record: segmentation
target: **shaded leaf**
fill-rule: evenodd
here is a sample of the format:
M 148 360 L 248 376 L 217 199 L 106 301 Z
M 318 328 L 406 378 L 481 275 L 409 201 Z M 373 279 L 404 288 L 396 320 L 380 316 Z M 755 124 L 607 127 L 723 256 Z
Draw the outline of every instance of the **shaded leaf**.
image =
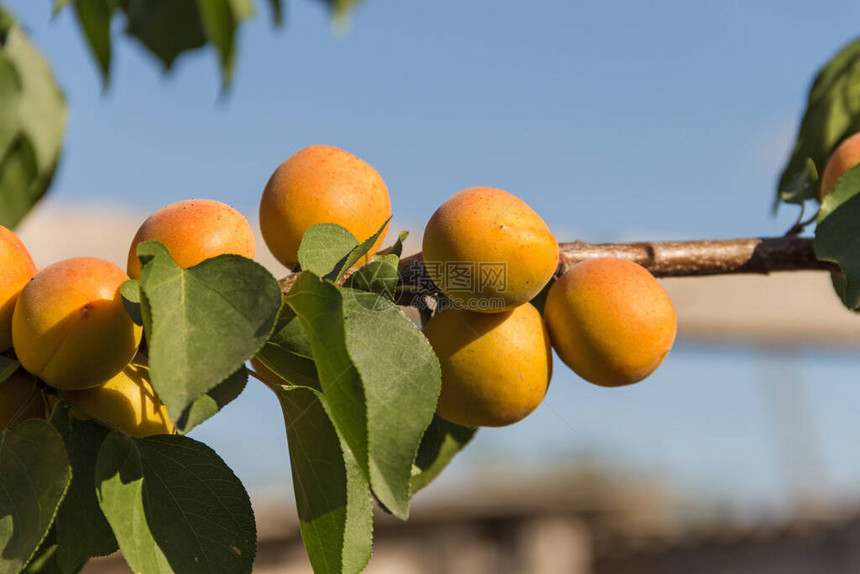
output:
M 184 270 L 175 265 L 166 248 L 158 242 L 150 241 L 138 245 L 138 254 L 143 265 L 140 280 L 142 316 L 149 350 L 149 364 L 152 383 L 173 421 L 179 420 L 186 409 L 199 397 L 222 382 L 235 372 L 260 349 L 272 330 L 281 304 L 281 291 L 275 278 L 259 264 L 237 255 L 221 255 Z
M 395 300 L 395 293 L 400 277 L 398 267 L 399 258 L 395 255 L 391 254 L 379 260 L 375 260 L 356 270 L 344 283 L 344 287 L 375 293 L 391 301 Z
M 284 305 L 281 310 L 273 333 L 256 356 L 265 366 L 291 384 L 319 388 L 318 378 L 311 345 L 300 320 L 289 306 Z
M 819 213 L 814 242 L 816 257 L 837 263 L 844 274 L 844 280 L 836 279 L 834 285 L 845 305 L 852 310 L 860 307 L 860 229 L 856 223 L 860 218 L 860 166 L 855 166 L 839 179 L 831 192 L 824 198 Z
M 170 69 L 178 56 L 184 52 L 202 47 L 207 43 L 200 16 L 197 0 L 129 0 L 122 3 L 127 18 L 126 33 L 138 39 L 148 51 L 152 53 L 163 65 L 166 70 Z
M 272 18 L 273 24 L 277 27 L 282 26 L 284 21 L 284 12 L 282 2 L 281 0 L 269 0 L 270 10 L 271 8 Z
M 243 366 L 223 382 L 199 397 L 183 414 L 175 425 L 178 432 L 185 434 L 217 413 L 241 394 L 245 387 L 248 379 L 247 369 Z
M 0 383 L 1 383 L 8 379 L 17 370 L 21 363 L 13 359 L 0 355 Z
M 51 182 L 59 159 L 66 118 L 65 101 L 46 61 L 14 21 L 10 14 L 0 7 L 0 106 L 0 212 L 0 224 L 13 229 L 46 192 Z
M 111 53 L 111 32 L 110 28 L 114 5 L 114 0 L 75 0 L 73 4 L 79 25 L 87 41 L 88 46 L 98 65 L 105 88 L 109 84 Z M 63 6 L 55 6 L 55 12 Z
M 470 442 L 477 430 L 452 423 L 434 415 L 433 421 L 427 429 L 423 437 L 413 469 L 413 474 L 411 480 L 411 493 L 415 493 L 429 484 L 444 470 L 456 454 Z
M 20 572 L 34 554 L 49 531 L 58 507 L 66 492 L 71 478 L 71 469 L 62 438 L 56 430 L 43 420 L 29 419 L 12 430 L 0 432 L 0 573 Z
M 134 279 L 129 279 L 120 286 L 120 293 L 125 310 L 136 325 L 143 326 L 143 321 L 140 306 L 140 285 L 138 280 Z
M 104 440 L 95 469 L 100 504 L 115 533 L 124 557 L 133 571 L 148 573 L 175 572 L 184 574 L 221 572 L 228 573 L 251 572 L 256 549 L 256 532 L 250 501 L 240 481 L 214 451 L 201 443 L 180 435 L 161 435 L 140 439 L 135 439 L 115 430 Z
M 781 191 L 781 196 L 785 202 L 790 203 L 801 204 L 807 200 L 818 198 L 819 180 L 818 172 L 814 163 L 811 159 L 807 158 L 805 168 L 795 173 L 788 183 L 785 189 Z
M 69 489 L 57 514 L 55 527 L 57 544 L 56 563 L 65 572 L 73 571 L 91 557 L 107 555 L 117 550 L 117 542 L 110 527 L 99 506 L 95 486 L 95 466 L 100 447 L 110 431 L 102 425 L 89 421 L 79 420 L 72 416 L 68 403 L 60 403 L 50 421 L 63 437 L 72 468 L 72 479 Z
M 381 258 L 382 258 L 388 255 L 396 255 L 399 259 L 402 255 L 403 243 L 409 235 L 409 231 L 401 231 L 398 237 L 394 244 L 378 252 L 375 256 Z
M 372 500 L 368 484 L 349 448 L 341 442 L 325 408 L 325 399 L 322 394 L 305 387 L 276 387 L 275 391 L 280 401 L 285 419 L 295 494 L 300 527 L 306 551 L 315 572 L 334 573 L 350 573 L 362 571 L 369 561 L 372 550 Z
M 799 130 L 793 152 L 780 177 L 778 185 L 778 200 L 793 203 L 801 203 L 817 194 L 799 193 L 790 187 L 797 177 L 807 169 L 807 160 L 811 159 L 816 166 L 823 167 L 834 149 L 845 138 L 860 129 L 860 40 L 856 40 L 843 49 L 826 64 L 819 71 L 810 89 L 805 112 Z

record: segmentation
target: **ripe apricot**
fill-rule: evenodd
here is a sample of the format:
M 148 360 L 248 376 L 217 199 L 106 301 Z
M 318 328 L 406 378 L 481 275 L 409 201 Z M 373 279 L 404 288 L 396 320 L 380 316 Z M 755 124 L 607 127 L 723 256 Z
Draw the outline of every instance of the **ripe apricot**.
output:
M 21 292 L 13 314 L 12 329 L 13 344 L 18 358 L 23 367 L 56 388 L 77 390 L 100 385 L 118 373 L 134 356 L 141 338 L 141 330 L 126 313 L 119 291 L 120 285 L 129 278 L 120 268 L 105 260 L 89 257 L 78 257 L 52 264 L 36 274 Z
M 234 208 L 218 201 L 205 199 L 191 199 L 176 202 L 163 207 L 147 218 L 138 230 L 130 247 L 127 266 L 128 276 L 137 279 L 140 275 L 140 264 L 136 251 L 139 243 L 150 240 L 160 241 L 167 248 L 176 264 L 183 268 L 192 267 L 209 258 L 224 254 L 237 254 L 253 260 L 255 253 L 255 242 L 253 232 L 246 218 Z
M 471 427 L 482 426 L 496 427 L 512 424 L 524 418 L 538 406 L 545 396 L 552 375 L 552 358 L 549 336 L 539 312 L 529 303 L 505 312 L 489 314 L 457 309 L 448 309 L 433 316 L 424 328 L 424 332 L 440 361 L 442 374 L 442 388 L 436 413 L 448 421 Z
M 820 180 L 819 199 L 823 200 L 826 195 L 831 191 L 841 177 L 850 169 L 860 162 L 860 133 L 856 133 L 843 141 L 830 156 Z
M 536 296 L 551 278 L 558 264 L 559 248 L 555 238 L 544 221 L 521 199 L 502 190 L 488 187 L 473 187 L 457 193 L 438 208 L 427 224 L 423 240 L 423 255 L 428 274 L 439 289 L 459 306 L 473 311 L 498 312 L 523 304 Z
M 669 296 L 653 276 L 642 266 L 626 260 L 611 258 L 598 258 L 581 262 L 570 269 L 555 282 L 547 296 L 544 313 L 553 346 L 561 359 L 582 378 L 598 385 L 612 387 L 634 383 L 647 377 L 660 365 L 672 346 L 676 332 L 676 314 Z
M 24 246 L 17 236 L 10 230 L 0 224 L 0 352 L 7 350 L 12 346 L 11 324 L 15 303 L 22 288 L 37 271 L 35 264 Z
M 172 434 L 175 428 L 168 416 L 167 411 L 152 387 L 148 367 L 142 364 L 131 363 L 104 384 L 96 388 L 74 391 L 66 391 L 62 393 L 63 398 L 75 407 L 78 414 L 87 417 L 94 418 L 117 427 L 127 434 L 137 437 L 144 437 L 157 434 Z
M 38 387 L 35 377 L 19 370 L 9 378 L 0 383 L 0 431 L 4 430 L 15 418 L 14 426 L 30 418 L 45 418 L 47 413 L 46 401 L 41 391 Z
M 321 223 L 334 223 L 346 228 L 361 242 L 372 236 L 391 215 L 391 205 L 387 186 L 376 170 L 361 159 L 343 150 L 331 146 L 315 145 L 300 150 L 285 161 L 276 169 L 268 181 L 262 195 L 259 212 L 261 233 L 270 251 L 284 266 L 293 267 L 298 263 L 298 249 L 303 235 L 308 228 Z M 387 232 L 387 226 L 369 252 L 374 254 L 381 246 Z

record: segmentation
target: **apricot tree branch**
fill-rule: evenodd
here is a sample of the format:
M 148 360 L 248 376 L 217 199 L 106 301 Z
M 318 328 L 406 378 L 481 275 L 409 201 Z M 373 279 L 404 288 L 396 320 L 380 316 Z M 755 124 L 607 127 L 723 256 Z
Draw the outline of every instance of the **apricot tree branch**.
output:
M 578 262 L 599 257 L 615 257 L 633 261 L 643 266 L 657 277 L 682 277 L 724 274 L 766 274 L 779 271 L 817 270 L 830 271 L 839 270 L 834 263 L 818 260 L 815 256 L 812 239 L 790 235 L 782 237 L 763 238 L 592 244 L 580 241 L 560 244 L 560 259 L 556 277 Z M 400 265 L 400 285 L 405 286 L 417 286 L 431 284 L 425 270 L 421 253 L 402 258 Z M 286 291 L 295 279 L 295 274 L 282 279 L 282 287 Z M 415 294 L 405 293 L 402 299 L 411 300 Z

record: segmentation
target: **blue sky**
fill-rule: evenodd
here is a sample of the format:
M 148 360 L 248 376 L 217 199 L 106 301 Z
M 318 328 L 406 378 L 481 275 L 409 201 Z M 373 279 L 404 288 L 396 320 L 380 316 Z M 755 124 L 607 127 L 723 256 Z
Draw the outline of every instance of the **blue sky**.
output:
M 258 197 L 271 171 L 293 151 L 317 142 L 342 147 L 371 162 L 388 182 L 397 219 L 420 227 L 447 196 L 472 185 L 493 185 L 520 195 L 545 218 L 561 240 L 704 238 L 782 234 L 797 215 L 790 207 L 771 217 L 775 180 L 791 144 L 814 70 L 860 32 L 860 6 L 855 2 L 573 2 L 369 0 L 355 12 L 348 30 L 335 29 L 323 7 L 309 0 L 288 0 L 286 28 L 273 31 L 266 6 L 241 30 L 235 83 L 227 98 L 219 99 L 219 77 L 214 54 L 206 51 L 183 57 L 165 78 L 156 62 L 125 37 L 115 41 L 112 86 L 102 95 L 99 76 L 68 10 L 51 20 L 51 1 L 18 0 L 10 4 L 52 63 L 69 100 L 70 116 L 64 156 L 49 201 L 127 203 L 148 210 L 186 197 L 208 197 L 234 204 L 255 222 Z M 584 384 L 559 364 L 547 403 L 528 420 L 509 429 L 485 431 L 450 472 L 449 484 L 466 479 L 480 465 L 510 465 L 509 453 L 538 468 L 595 450 L 600 460 L 660 476 L 704 496 L 780 504 L 789 496 L 760 381 L 787 359 L 741 349 L 712 349 L 680 343 L 658 374 L 640 386 L 610 391 Z M 829 488 L 849 490 L 860 478 L 860 461 L 852 439 L 860 430 L 852 405 L 860 399 L 856 385 L 857 359 L 802 350 L 791 363 L 808 388 L 824 458 L 822 470 Z M 197 435 L 215 446 L 253 487 L 288 475 L 284 444 L 272 441 L 283 433 L 276 404 L 256 386 Z

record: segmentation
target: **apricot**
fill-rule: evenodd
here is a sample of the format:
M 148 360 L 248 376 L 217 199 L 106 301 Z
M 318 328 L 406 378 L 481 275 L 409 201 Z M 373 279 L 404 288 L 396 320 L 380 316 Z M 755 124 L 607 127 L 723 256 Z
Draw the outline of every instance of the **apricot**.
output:
M 253 232 L 246 218 L 234 208 L 218 201 L 205 199 L 191 199 L 176 202 L 163 207 L 147 218 L 138 230 L 130 247 L 127 266 L 128 275 L 136 279 L 140 277 L 140 264 L 136 251 L 139 243 L 150 240 L 156 240 L 164 244 L 179 267 L 186 268 L 196 265 L 209 258 L 224 254 L 237 254 L 253 260 L 255 253 L 255 242 Z
M 843 141 L 830 156 L 820 180 L 819 199 L 823 200 L 826 195 L 831 191 L 841 177 L 849 170 L 860 162 L 860 133 L 856 133 Z
M 482 426 L 497 427 L 512 424 L 522 419 L 536 409 L 545 396 L 552 375 L 552 358 L 549 336 L 538 310 L 529 303 L 505 312 L 489 314 L 459 309 L 448 309 L 433 316 L 424 328 L 424 333 L 439 359 L 442 373 L 442 388 L 436 411 L 439 416 L 451 422 L 472 427 Z
M 438 208 L 427 224 L 423 240 L 423 255 L 428 274 L 438 288 L 458 306 L 474 311 L 497 312 L 513 308 L 533 299 L 550 280 L 558 264 L 559 248 L 556 240 L 546 224 L 523 200 L 502 190 L 488 187 L 473 187 L 457 193 Z
M 89 257 L 79 257 L 52 264 L 36 274 L 21 292 L 13 313 L 12 330 L 13 343 L 18 359 L 24 368 L 55 388 L 77 390 L 100 385 L 121 371 L 134 357 L 141 338 L 141 330 L 126 313 L 119 291 L 120 285 L 129 278 L 120 268 L 105 260 Z
M 626 260 L 611 258 L 597 258 L 579 263 L 562 275 L 550 289 L 545 303 L 544 314 L 554 348 L 563 362 L 584 379 L 598 385 L 612 387 L 635 383 L 650 375 L 661 363 L 671 348 L 676 334 L 676 314 L 669 296 L 653 276 L 642 266 Z
M 114 426 L 131 436 L 144 437 L 159 434 L 172 434 L 175 428 L 168 416 L 166 407 L 162 403 L 152 387 L 147 365 L 131 363 L 101 386 L 87 390 L 63 391 L 61 396 L 76 408 L 76 414 L 101 421 Z
M 261 233 L 271 253 L 284 265 L 291 268 L 298 263 L 298 249 L 303 235 L 308 228 L 321 223 L 334 223 L 346 228 L 361 242 L 373 236 L 391 215 L 390 197 L 386 184 L 374 168 L 359 158 L 343 150 L 331 146 L 315 145 L 300 150 L 285 161 L 276 169 L 268 181 L 262 195 L 259 212 Z M 379 250 L 387 232 L 387 226 L 370 250 L 371 254 Z
M 34 418 L 47 418 L 47 405 L 42 392 L 38 387 L 35 377 L 19 370 L 9 378 L 0 383 L 0 431 L 4 430 L 15 418 L 13 427 L 27 419 Z
M 7 350 L 12 346 L 11 324 L 15 303 L 22 288 L 37 271 L 35 264 L 23 244 L 15 234 L 4 226 L 0 225 L 0 352 Z

